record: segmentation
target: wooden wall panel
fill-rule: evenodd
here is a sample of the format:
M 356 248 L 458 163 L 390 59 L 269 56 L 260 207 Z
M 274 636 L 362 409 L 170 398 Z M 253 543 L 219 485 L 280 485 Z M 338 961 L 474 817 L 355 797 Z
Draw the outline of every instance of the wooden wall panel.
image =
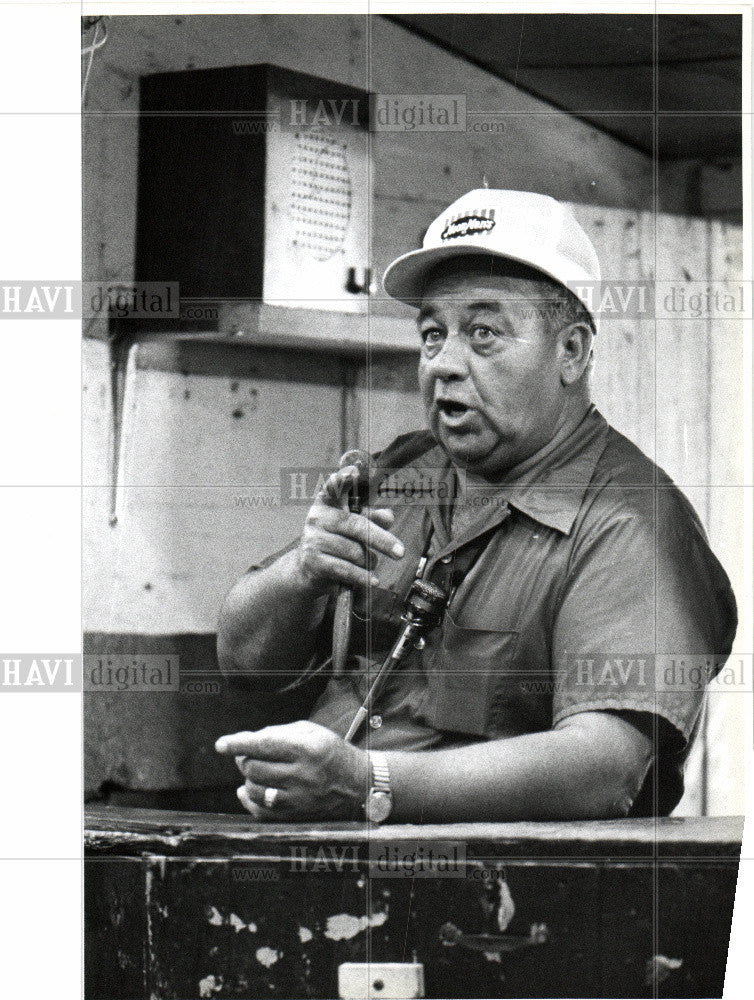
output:
M 742 223 L 742 190 L 743 184 L 741 160 L 730 157 L 707 162 L 696 159 L 671 160 L 658 163 L 658 193 L 663 211 L 681 215 L 714 216 L 715 220 L 724 219 L 736 226 Z M 713 225 L 719 224 L 716 220 Z
M 657 350 L 657 461 L 682 488 L 706 485 L 708 478 L 710 445 L 709 434 L 709 408 L 712 389 L 709 359 L 709 329 L 706 319 L 684 314 L 678 318 L 657 320 L 656 328 Z M 705 281 L 708 274 L 708 225 L 705 220 L 689 219 L 660 214 L 657 218 L 657 244 L 654 275 L 664 292 L 665 283 L 672 283 L 671 292 L 687 290 L 690 282 Z M 703 509 L 697 509 L 704 523 L 708 523 L 708 509 L 705 501 Z
M 652 325 L 632 315 L 606 315 L 601 316 L 600 330 L 595 343 L 595 367 L 593 377 L 593 390 L 596 404 L 613 426 L 639 445 L 650 457 L 654 457 L 654 422 L 655 345 Z M 595 245 L 606 285 L 629 289 L 632 282 L 645 279 L 647 227 L 644 219 L 638 212 L 574 205 L 575 214 Z
M 104 484 L 108 482 L 108 464 L 112 440 L 111 390 L 109 372 L 109 357 L 107 345 L 100 341 L 86 338 L 82 343 L 82 480 L 85 485 Z
M 741 320 L 717 318 L 710 326 L 710 369 L 715 380 L 715 388 L 710 397 L 710 433 L 716 445 L 710 454 L 710 484 L 717 486 L 737 486 L 752 485 L 747 479 L 748 444 L 743 433 L 746 381 L 751 369 L 750 331 Z M 738 295 L 743 285 L 744 266 L 742 232 L 739 226 L 711 220 L 709 224 L 709 278 L 718 292 Z
M 286 697 L 249 690 L 241 685 L 229 685 L 218 674 L 214 634 L 171 634 L 156 636 L 136 634 L 89 633 L 85 640 L 85 653 L 111 661 L 117 657 L 138 658 L 144 656 L 172 656 L 178 663 L 180 691 L 91 690 L 84 695 L 85 739 L 85 790 L 90 795 L 110 789 L 123 799 L 123 790 L 136 789 L 157 792 L 172 789 L 196 790 L 194 802 L 186 796 L 183 807 L 214 808 L 221 812 L 240 811 L 235 795 L 238 773 L 233 762 L 214 752 L 215 739 L 226 733 L 259 728 L 269 724 L 288 721 L 308 715 L 312 691 Z M 157 797 L 136 804 L 157 805 Z M 210 796 L 208 789 L 216 789 L 216 795 Z
M 425 424 L 416 388 L 416 362 L 412 356 L 378 357 L 369 366 L 331 356 L 187 344 L 140 347 L 126 396 L 115 526 L 109 524 L 111 491 L 107 463 L 93 464 L 87 490 L 87 629 L 133 632 L 206 631 L 214 629 L 222 596 L 243 570 L 299 534 L 306 507 L 280 504 L 280 468 L 307 466 L 334 468 L 345 446 L 380 450 L 398 434 Z M 103 448 L 106 428 L 99 436 Z
M 729 575 L 738 599 L 740 624 L 731 663 L 743 672 L 745 684 L 710 693 L 706 728 L 707 764 L 707 809 L 711 814 L 744 813 L 743 750 L 747 732 L 747 704 L 751 698 L 752 678 L 751 652 L 753 647 L 751 605 L 752 592 L 750 415 L 751 411 L 751 327 L 739 320 L 710 321 L 710 369 L 712 389 L 710 394 L 709 433 L 714 446 L 710 450 L 709 476 L 709 528 L 711 543 Z M 743 246 L 740 227 L 712 220 L 709 232 L 709 279 L 716 291 L 735 293 L 743 286 Z
M 728 667 L 738 677 L 743 670 L 744 684 L 710 689 L 701 740 L 704 746 L 696 749 L 698 781 L 691 784 L 693 799 L 685 796 L 676 811 L 689 815 L 701 801 L 706 812 L 715 815 L 744 813 L 743 747 L 746 736 L 746 700 L 751 697 L 751 549 L 745 526 L 750 516 L 750 494 L 746 468 L 747 354 L 746 333 L 743 322 L 711 316 L 692 322 L 687 330 L 705 341 L 708 387 L 702 401 L 707 409 L 699 418 L 707 444 L 705 469 L 697 470 L 703 484 L 686 492 L 704 518 L 711 545 L 730 578 L 739 605 L 739 630 Z M 697 246 L 692 249 L 698 270 L 687 269 L 690 277 L 721 293 L 738 291 L 742 275 L 742 234 L 739 226 L 715 221 L 706 222 L 703 236 L 697 229 Z M 682 367 L 679 392 L 689 395 L 693 387 L 688 380 L 688 366 Z M 691 239 L 679 242 L 677 252 L 680 260 L 685 259 Z M 686 328 L 685 322 L 675 321 L 677 328 Z
M 609 206 L 637 209 L 649 205 L 649 178 L 645 163 L 634 163 L 640 174 L 628 178 L 622 156 L 615 158 L 586 126 L 541 105 L 512 115 L 508 95 L 501 92 L 500 82 L 487 87 L 496 95 L 487 104 L 497 112 L 479 118 L 479 122 L 494 123 L 500 132 L 418 132 L 378 133 L 373 140 L 375 171 L 374 175 L 375 223 L 379 225 L 383 201 L 420 202 L 432 201 L 442 208 L 470 189 L 484 186 L 485 177 L 489 186 L 538 191 L 565 200 L 587 204 L 604 185 L 609 189 L 603 203 Z M 466 69 L 467 82 L 457 84 L 467 95 L 467 107 L 477 108 L 479 96 L 469 89 L 469 73 Z M 443 80 L 442 92 L 452 92 L 450 82 Z M 468 118 L 470 127 L 477 123 L 476 114 Z

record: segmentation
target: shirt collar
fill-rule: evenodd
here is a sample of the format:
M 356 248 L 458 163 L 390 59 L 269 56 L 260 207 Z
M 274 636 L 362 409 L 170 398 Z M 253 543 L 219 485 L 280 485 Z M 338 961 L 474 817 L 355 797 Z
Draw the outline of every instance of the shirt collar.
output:
M 550 443 L 514 469 L 499 487 L 511 506 L 543 524 L 568 535 L 572 528 L 595 470 L 599 458 L 604 451 L 609 425 L 593 404 L 578 426 L 565 438 L 554 446 Z
M 480 528 L 484 531 L 484 524 L 499 515 L 501 500 L 540 523 L 557 530 L 566 535 L 570 534 L 599 459 L 607 443 L 608 423 L 593 404 L 580 423 L 568 436 L 554 444 L 550 443 L 511 471 L 503 482 L 481 486 L 469 485 L 469 490 L 496 500 L 487 506 L 489 517 L 480 520 Z M 438 444 L 425 454 L 422 463 L 436 468 L 447 458 Z

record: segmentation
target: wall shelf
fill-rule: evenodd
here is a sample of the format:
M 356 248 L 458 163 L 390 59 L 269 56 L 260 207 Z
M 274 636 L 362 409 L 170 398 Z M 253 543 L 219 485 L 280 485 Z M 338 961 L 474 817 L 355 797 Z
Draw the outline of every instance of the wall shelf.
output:
M 205 322 L 172 320 L 156 321 L 112 320 L 109 333 L 116 339 L 139 341 L 159 338 L 209 341 L 230 344 L 265 346 L 296 349 L 313 349 L 359 356 L 368 352 L 418 354 L 419 342 L 413 318 L 371 313 L 357 315 L 321 309 L 302 309 L 256 301 L 201 303 L 214 318 Z

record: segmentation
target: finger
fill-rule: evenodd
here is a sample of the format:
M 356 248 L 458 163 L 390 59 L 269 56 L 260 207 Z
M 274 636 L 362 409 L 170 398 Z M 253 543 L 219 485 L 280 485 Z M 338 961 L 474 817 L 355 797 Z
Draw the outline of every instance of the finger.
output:
M 297 813 L 290 805 L 284 804 L 282 808 L 280 798 L 277 798 L 274 809 L 269 809 L 257 801 L 259 793 L 255 790 L 250 790 L 247 783 L 236 790 L 237 797 L 257 822 L 287 822 L 296 817 Z M 263 800 L 264 789 L 260 792 Z
M 254 804 L 266 818 L 276 819 L 280 820 L 285 814 L 289 812 L 291 807 L 290 796 L 274 786 L 263 785 L 247 780 L 243 786 L 248 800 Z M 272 807 L 268 807 L 265 802 L 265 795 L 268 788 L 274 788 L 277 793 Z
M 334 582 L 350 587 L 367 589 L 379 585 L 379 578 L 371 571 L 326 553 L 318 553 L 316 560 L 322 575 L 327 577 Z
M 244 784 L 245 793 L 248 800 L 258 807 L 265 808 L 264 797 L 267 786 L 261 785 L 247 779 Z
M 401 558 L 405 550 L 402 542 L 398 538 L 363 515 L 352 513 L 344 516 L 341 512 L 330 510 L 323 510 L 321 516 L 313 522 L 327 531 L 353 539 L 374 550 L 396 559 Z
M 260 820 L 262 811 L 259 806 L 250 799 L 247 792 L 246 787 L 243 785 L 236 789 L 236 793 L 237 797 L 246 810 L 251 814 L 253 819 Z
M 231 755 L 243 757 L 248 756 L 245 747 L 247 739 L 250 743 L 257 734 L 250 731 L 245 731 L 232 734 L 224 735 L 218 738 L 214 745 L 216 752 L 227 755 Z
M 236 760 L 241 762 L 238 768 L 246 779 L 264 787 L 283 788 L 290 783 L 295 776 L 295 765 L 276 763 L 249 757 L 240 757 Z
M 318 552 L 327 554 L 362 567 L 366 566 L 367 560 L 367 554 L 363 545 L 358 542 L 346 537 L 328 532 L 323 532 L 318 541 L 317 548 Z M 371 562 L 375 559 L 374 553 L 369 553 Z
M 277 814 L 277 804 L 275 810 L 271 810 L 257 803 L 251 796 L 247 787 L 245 785 L 239 787 L 236 791 L 237 797 L 244 807 L 251 815 L 253 819 L 259 822 L 277 822 L 281 821 L 281 817 Z
M 251 802 L 268 812 L 273 812 L 277 813 L 285 810 L 286 800 L 284 794 L 274 785 L 262 785 L 255 781 L 249 781 L 247 777 L 244 787 L 247 795 Z M 275 805 L 270 807 L 265 803 L 264 798 L 268 788 L 274 788 L 277 793 L 275 797 Z
M 392 526 L 395 520 L 395 515 L 392 509 L 385 508 L 364 508 L 361 513 L 380 527 L 388 529 Z
M 275 762 L 295 762 L 301 754 L 295 745 L 300 742 L 290 725 L 266 727 L 256 732 L 245 731 L 220 737 L 215 744 L 216 751 L 226 755 L 240 756 Z

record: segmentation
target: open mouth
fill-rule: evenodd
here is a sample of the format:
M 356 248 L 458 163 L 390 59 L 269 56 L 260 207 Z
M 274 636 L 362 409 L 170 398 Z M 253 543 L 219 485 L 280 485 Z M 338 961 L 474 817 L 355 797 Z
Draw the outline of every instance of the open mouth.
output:
M 437 407 L 444 416 L 452 418 L 459 418 L 470 411 L 470 407 L 463 403 L 450 400 L 437 400 Z

